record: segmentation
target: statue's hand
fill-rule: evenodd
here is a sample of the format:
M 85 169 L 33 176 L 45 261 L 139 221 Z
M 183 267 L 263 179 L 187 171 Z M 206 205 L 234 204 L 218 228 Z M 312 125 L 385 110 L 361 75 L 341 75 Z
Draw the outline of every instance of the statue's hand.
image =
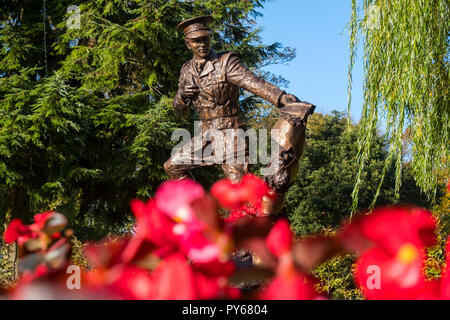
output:
M 291 94 L 283 94 L 280 99 L 280 103 L 281 107 L 286 106 L 288 104 L 299 102 L 301 101 L 295 96 Z
M 199 92 L 199 88 L 195 86 L 186 86 L 185 88 L 184 86 L 183 92 L 182 94 L 184 98 L 193 99 Z

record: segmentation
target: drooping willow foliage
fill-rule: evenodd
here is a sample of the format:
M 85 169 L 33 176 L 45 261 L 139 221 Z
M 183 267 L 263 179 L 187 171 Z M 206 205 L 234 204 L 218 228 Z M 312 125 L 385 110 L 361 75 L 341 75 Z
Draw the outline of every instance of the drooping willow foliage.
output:
M 446 0 L 351 0 L 352 10 L 350 26 L 349 103 L 349 115 L 351 98 L 351 79 L 358 41 L 358 35 L 362 36 L 364 45 L 364 99 L 359 138 L 359 170 L 353 192 L 353 212 L 357 209 L 359 189 L 366 161 L 370 156 L 370 147 L 374 140 L 378 126 L 384 118 L 386 122 L 386 137 L 389 143 L 389 153 L 372 206 L 374 206 L 388 168 L 394 163 L 396 167 L 396 194 L 400 188 L 404 142 L 404 131 L 409 133 L 412 146 L 411 166 L 418 186 L 431 197 L 435 197 L 438 184 L 438 173 L 445 167 L 449 167 L 450 134 L 449 67 L 450 3 Z

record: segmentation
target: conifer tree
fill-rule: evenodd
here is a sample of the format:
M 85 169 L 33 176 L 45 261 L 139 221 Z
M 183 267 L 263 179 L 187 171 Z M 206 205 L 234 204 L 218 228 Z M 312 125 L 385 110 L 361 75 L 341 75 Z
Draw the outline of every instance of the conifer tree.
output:
M 18 217 L 29 220 L 33 213 L 50 209 L 59 210 L 68 216 L 71 224 L 81 238 L 89 238 L 127 231 L 130 225 L 129 202 L 134 197 L 148 198 L 166 177 L 162 165 L 169 156 L 174 142 L 170 141 L 172 131 L 178 127 L 192 128 L 191 121 L 195 115 L 183 120 L 173 113 L 171 103 L 176 91 L 180 67 L 191 57 L 176 26 L 181 20 L 198 15 L 211 14 L 215 17 L 213 40 L 213 48 L 217 51 L 233 50 L 237 52 L 245 63 L 256 72 L 264 65 L 290 61 L 296 52 L 277 43 L 266 45 L 262 42 L 254 20 L 265 1 L 200 0 L 196 1 L 167 0 L 29 1 L 6 0 L 0 6 L 0 191 L 3 221 Z M 68 21 L 74 17 L 74 12 L 67 13 L 67 7 L 77 4 L 80 14 L 79 28 L 68 26 Z M 248 111 L 254 107 L 255 97 L 245 94 L 242 105 Z M 218 178 L 204 174 L 203 180 Z M 260 73 L 268 78 L 273 75 Z

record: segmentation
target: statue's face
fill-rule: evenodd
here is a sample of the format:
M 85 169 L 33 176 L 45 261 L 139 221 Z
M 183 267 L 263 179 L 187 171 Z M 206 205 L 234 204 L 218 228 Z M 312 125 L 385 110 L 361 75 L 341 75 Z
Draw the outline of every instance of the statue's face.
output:
M 201 58 L 205 58 L 209 56 L 210 52 L 210 45 L 211 39 L 210 41 L 210 36 L 205 36 L 203 37 L 190 39 L 186 39 L 186 44 L 188 47 L 193 53 L 195 57 Z

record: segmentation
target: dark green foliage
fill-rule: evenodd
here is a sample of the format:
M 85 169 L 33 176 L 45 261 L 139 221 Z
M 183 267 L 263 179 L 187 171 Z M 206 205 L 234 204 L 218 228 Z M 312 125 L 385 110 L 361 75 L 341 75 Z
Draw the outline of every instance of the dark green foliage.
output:
M 350 216 L 352 202 L 351 195 L 355 181 L 357 169 L 356 163 L 357 149 L 357 126 L 352 126 L 348 131 L 345 115 L 334 111 L 332 115 L 315 114 L 308 123 L 307 145 L 305 149 L 304 156 L 300 162 L 300 172 L 294 184 L 287 194 L 286 209 L 294 231 L 300 235 L 333 230 Z M 408 166 L 405 165 L 402 186 L 400 193 L 400 199 L 395 198 L 393 167 L 386 177 L 376 205 L 413 203 L 417 205 L 427 207 L 429 204 L 426 199 L 425 195 L 421 194 L 415 183 Z M 363 210 L 369 207 L 378 184 L 386 156 L 386 143 L 382 136 L 378 135 L 371 151 L 372 156 L 367 165 L 367 169 L 362 181 L 359 198 L 359 209 Z
M 336 257 L 316 267 L 313 274 L 320 282 L 318 289 L 328 297 L 334 300 L 359 300 L 363 298 L 361 292 L 357 288 L 354 282 L 352 270 L 354 261 L 356 260 L 356 255 L 347 254 L 347 255 Z
M 171 103 L 176 90 L 180 68 L 191 56 L 176 25 L 181 21 L 192 16 L 212 13 L 215 18 L 213 40 L 213 46 L 216 51 L 235 50 L 249 67 L 256 69 L 267 64 L 287 62 L 296 55 L 290 48 L 282 49 L 279 43 L 263 45 L 253 19 L 265 1 L 201 0 L 197 1 L 165 0 L 152 0 L 46 1 L 46 20 L 43 14 L 42 1 L 6 0 L 0 6 L 0 193 L 1 223 L 16 217 L 31 221 L 33 213 L 51 209 L 65 213 L 80 240 L 129 231 L 133 222 L 129 209 L 129 201 L 134 197 L 149 198 L 166 176 L 162 168 L 175 142 L 170 141 L 172 130 L 182 127 L 192 130 L 192 121 L 196 115 L 183 119 L 173 113 Z M 78 5 L 81 12 L 80 29 L 70 29 L 65 25 L 71 14 L 66 13 L 69 5 Z M 219 177 L 219 171 L 212 169 L 194 173 L 206 187 Z M 254 96 L 245 96 L 242 106 L 247 110 L 253 108 Z M 273 75 L 264 75 L 275 79 Z

